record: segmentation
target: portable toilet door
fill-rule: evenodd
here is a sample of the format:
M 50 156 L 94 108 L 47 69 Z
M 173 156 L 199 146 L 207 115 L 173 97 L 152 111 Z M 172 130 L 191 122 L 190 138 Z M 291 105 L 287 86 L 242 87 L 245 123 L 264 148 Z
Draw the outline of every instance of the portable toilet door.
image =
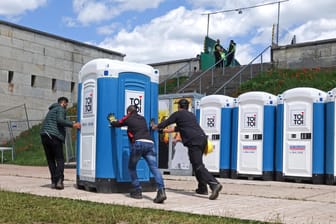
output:
M 126 131 L 127 127 L 119 128 L 111 128 L 107 119 L 108 114 L 112 113 L 119 119 L 126 114 L 126 108 L 130 105 L 136 105 L 138 109 L 138 113 L 144 116 L 148 122 L 153 119 L 157 122 L 158 108 L 158 71 L 149 66 L 135 63 L 130 63 L 108 59 L 96 59 L 89 62 L 83 66 L 79 74 L 78 109 L 78 114 L 82 127 L 78 135 L 77 164 L 77 187 L 84 189 L 93 189 L 99 192 L 127 192 L 131 187 L 131 181 L 128 172 L 129 142 Z M 150 191 L 155 190 L 155 182 L 145 161 L 142 158 L 137 165 L 137 172 L 139 179 L 142 183 L 144 191 Z M 157 145 L 157 133 L 152 132 L 153 136 Z
M 279 114 L 283 113 L 283 128 L 279 128 L 283 130 L 283 135 L 277 135 L 277 137 L 281 137 L 284 139 L 277 139 L 277 144 L 282 144 L 276 147 L 277 150 L 281 150 L 281 152 L 277 152 L 276 155 L 282 155 L 282 168 L 281 178 L 279 178 L 279 174 L 276 175 L 278 180 L 293 180 L 298 182 L 303 181 L 309 181 L 315 184 L 320 184 L 324 182 L 325 167 L 325 137 L 324 133 L 325 123 L 325 107 L 326 93 L 317 89 L 306 87 L 300 87 L 285 91 L 282 95 L 283 106 L 278 110 L 282 109 L 283 112 L 279 111 Z M 277 173 L 279 169 L 277 166 Z
M 237 105 L 238 109 L 234 110 L 238 114 L 233 116 L 238 118 L 236 122 L 238 123 L 232 126 L 237 128 L 232 135 L 237 135 L 231 139 L 236 140 L 236 141 L 232 143 L 232 169 L 231 178 L 240 178 L 270 180 L 274 180 L 274 169 L 275 125 L 275 116 L 277 100 L 276 96 L 265 92 L 257 92 L 248 92 L 241 95 L 237 98 Z
M 326 103 L 326 119 L 325 117 L 326 123 L 326 129 L 325 127 L 326 133 L 325 132 L 326 138 L 326 152 L 325 161 L 326 165 L 325 166 L 326 168 L 325 172 L 326 184 L 332 185 L 336 183 L 336 167 L 335 160 L 336 162 L 335 143 L 336 124 L 335 113 L 336 88 L 333 89 L 329 91 L 328 91 Z
M 163 133 L 159 135 L 159 168 L 162 173 L 180 176 L 191 176 L 193 172 L 188 153 L 188 148 L 183 145 L 181 137 L 177 131 L 173 133 Z M 189 104 L 189 111 L 195 114 L 198 123 L 199 121 L 199 108 L 200 100 L 203 95 L 196 93 L 183 93 L 179 94 L 167 94 L 159 96 L 159 108 L 158 117 L 159 123 L 168 118 L 170 114 L 171 114 L 178 110 L 178 102 L 181 98 L 188 100 Z M 172 128 L 175 124 L 171 125 Z
M 211 173 L 220 175 L 220 177 L 224 177 L 226 178 L 230 177 L 231 140 L 231 119 L 233 103 L 234 99 L 232 97 L 221 95 L 209 95 L 201 98 L 200 105 L 200 126 L 205 132 L 209 139 L 212 143 L 214 148 L 213 152 L 203 156 L 203 161 L 206 167 Z

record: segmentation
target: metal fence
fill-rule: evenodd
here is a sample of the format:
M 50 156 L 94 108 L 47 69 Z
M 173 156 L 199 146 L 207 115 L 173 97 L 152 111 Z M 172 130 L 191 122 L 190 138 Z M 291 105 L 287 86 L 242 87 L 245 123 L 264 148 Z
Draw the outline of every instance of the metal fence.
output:
M 1 121 L 0 124 L 0 145 L 7 145 L 13 147 L 14 153 L 14 159 L 15 157 L 15 139 L 23 132 L 28 130 L 32 127 L 36 125 L 41 124 L 43 120 L 9 120 L 5 121 Z M 68 163 L 76 161 L 76 142 L 73 142 L 72 136 L 76 130 L 75 130 L 71 128 L 66 128 L 66 137 L 64 146 L 65 150 L 65 161 Z M 35 142 L 32 144 L 42 144 L 39 142 Z M 72 120 L 77 118 L 75 117 L 69 117 Z

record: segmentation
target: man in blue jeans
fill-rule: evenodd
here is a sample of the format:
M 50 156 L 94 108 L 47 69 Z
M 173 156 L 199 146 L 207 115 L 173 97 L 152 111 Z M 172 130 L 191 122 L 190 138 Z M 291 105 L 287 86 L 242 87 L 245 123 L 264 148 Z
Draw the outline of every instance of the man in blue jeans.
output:
M 142 156 L 147 163 L 153 175 L 156 182 L 158 191 L 156 197 L 153 201 L 155 203 L 163 203 L 167 199 L 164 187 L 164 182 L 161 174 L 158 168 L 156 158 L 156 153 L 154 147 L 154 142 L 150 134 L 145 118 L 137 113 L 137 109 L 135 105 L 130 105 L 127 109 L 127 113 L 124 117 L 119 120 L 111 121 L 110 122 L 113 127 L 118 127 L 127 126 L 127 132 L 130 143 L 130 154 L 128 167 L 134 189 L 130 194 L 131 197 L 137 199 L 142 199 L 142 189 L 139 181 L 137 176 L 136 169 L 137 163 Z

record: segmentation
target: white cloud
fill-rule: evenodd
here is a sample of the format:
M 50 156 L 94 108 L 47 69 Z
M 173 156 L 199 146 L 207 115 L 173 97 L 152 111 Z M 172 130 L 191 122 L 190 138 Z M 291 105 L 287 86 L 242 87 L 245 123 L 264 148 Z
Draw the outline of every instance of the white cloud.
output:
M 335 38 L 336 36 L 336 18 L 334 19 L 321 19 L 312 21 L 308 21 L 308 22 L 290 31 L 292 32 L 283 38 L 288 39 L 292 37 L 294 35 L 296 35 L 296 38 L 297 42 L 301 42 L 314 41 L 318 40 Z
M 164 16 L 153 19 L 149 24 L 140 26 L 130 31 L 122 30 L 114 37 L 106 38 L 99 46 L 125 53 L 127 55 L 125 60 L 147 63 L 181 59 L 194 57 L 203 51 L 203 43 L 207 30 L 207 17 L 202 9 L 188 10 L 182 6 L 169 12 Z M 250 43 L 242 43 L 237 42 L 237 58 L 243 63 L 248 63 L 256 52 L 253 51 L 251 44 L 263 44 L 262 50 L 271 43 L 271 27 L 272 21 L 267 20 L 264 26 L 251 31 L 251 28 L 258 27 L 255 19 L 253 19 L 253 14 L 246 12 L 241 15 L 236 13 L 224 14 L 216 14 L 210 18 L 209 31 L 209 36 L 215 39 L 220 38 L 224 47 L 228 47 L 230 39 L 239 38 L 248 35 L 250 39 Z M 249 48 L 245 47 L 248 44 Z M 238 52 L 241 50 L 245 52 Z
M 77 24 L 88 25 L 94 23 L 98 23 L 103 21 L 107 21 L 127 11 L 141 11 L 145 10 L 149 8 L 154 8 L 158 7 L 163 0 L 141 0 L 143 1 L 135 0 L 77 0 L 73 0 L 73 7 L 74 11 L 77 15 Z
M 116 23 L 112 23 L 114 24 L 98 27 L 97 29 L 97 33 L 101 35 L 110 35 L 114 33 L 116 28 L 117 26 L 118 28 L 118 24 Z
M 202 51 L 203 47 L 203 41 L 205 34 L 204 26 L 207 24 L 198 11 L 188 11 L 183 6 L 171 11 L 164 16 L 152 20 L 149 24 L 137 27 L 128 33 L 125 29 L 121 31 L 114 37 L 105 39 L 99 46 L 122 52 L 127 55 L 125 60 L 130 61 L 149 63 L 167 60 L 173 60 L 194 57 Z
M 1 0 L 0 3 L 0 15 L 3 16 L 10 18 L 11 17 L 19 16 L 27 11 L 31 11 L 43 6 L 47 3 L 47 0 L 23 0 L 25 1 L 19 0 Z

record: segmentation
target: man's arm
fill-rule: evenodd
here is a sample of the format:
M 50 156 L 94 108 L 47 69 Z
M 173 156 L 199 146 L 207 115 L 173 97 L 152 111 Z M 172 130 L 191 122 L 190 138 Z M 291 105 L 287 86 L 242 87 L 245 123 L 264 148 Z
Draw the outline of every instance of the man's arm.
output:
M 65 127 L 73 127 L 73 123 L 72 121 L 65 118 L 66 116 L 66 112 L 64 108 L 60 107 L 57 111 L 56 116 L 57 124 L 62 126 Z
M 119 120 L 117 120 L 110 122 L 111 126 L 114 127 L 118 127 L 127 126 L 126 122 L 128 117 L 130 116 L 127 115 L 125 116 Z

